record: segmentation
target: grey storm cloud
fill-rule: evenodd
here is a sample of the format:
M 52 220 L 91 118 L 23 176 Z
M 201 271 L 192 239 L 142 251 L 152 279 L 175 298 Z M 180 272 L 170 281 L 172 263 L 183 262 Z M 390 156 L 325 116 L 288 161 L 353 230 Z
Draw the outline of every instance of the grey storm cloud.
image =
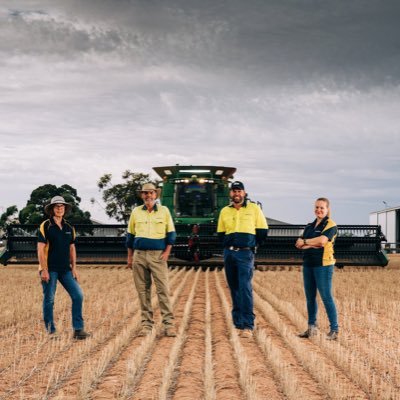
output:
M 238 178 L 244 180 L 251 193 L 266 204 L 265 211 L 275 219 L 303 223 L 313 198 L 322 195 L 331 196 L 340 221 L 363 222 L 382 200 L 392 203 L 399 202 L 398 156 L 400 81 L 400 2 L 368 0 L 324 2 L 313 0 L 288 1 L 242 0 L 203 1 L 185 0 L 12 0 L 5 0 L 0 5 L 0 134 L 2 147 L 0 177 L 2 187 L 13 187 L 3 194 L 1 208 L 15 203 L 22 207 L 33 188 L 46 183 L 68 183 L 77 188 L 89 209 L 89 197 L 99 197 L 95 182 L 103 173 L 112 172 L 116 180 L 125 169 L 147 172 L 154 166 L 179 163 L 219 163 L 238 167 Z
M 112 54 L 117 58 L 150 65 L 168 63 L 212 69 L 221 68 L 233 74 L 248 75 L 247 80 L 261 79 L 265 80 L 282 79 L 301 80 L 324 76 L 337 75 L 345 84 L 357 78 L 361 83 L 370 84 L 369 78 L 377 81 L 392 80 L 398 81 L 400 69 L 398 17 L 400 13 L 400 3 L 396 1 L 342 1 L 332 2 L 306 1 L 292 2 L 251 0 L 245 3 L 238 0 L 217 2 L 211 1 L 89 1 L 47 2 L 47 7 L 37 8 L 41 2 L 20 2 L 24 9 L 5 9 L 1 31 L 3 39 L 0 48 L 4 51 L 12 51 L 45 56 L 49 54 L 67 58 L 91 53 Z

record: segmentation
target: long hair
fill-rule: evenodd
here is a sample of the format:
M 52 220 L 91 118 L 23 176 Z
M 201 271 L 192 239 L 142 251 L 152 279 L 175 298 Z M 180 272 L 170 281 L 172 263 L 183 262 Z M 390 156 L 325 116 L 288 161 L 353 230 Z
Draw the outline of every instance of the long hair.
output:
M 330 203 L 329 199 L 328 199 L 324 197 L 319 197 L 321 198 L 317 198 L 316 201 L 317 203 L 317 201 L 321 201 L 325 202 L 328 209 L 328 214 L 327 214 L 330 219 L 331 215 Z

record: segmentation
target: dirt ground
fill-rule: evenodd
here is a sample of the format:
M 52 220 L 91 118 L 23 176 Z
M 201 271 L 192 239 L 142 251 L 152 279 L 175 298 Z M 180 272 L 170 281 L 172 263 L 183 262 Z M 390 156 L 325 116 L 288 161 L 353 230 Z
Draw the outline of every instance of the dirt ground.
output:
M 140 315 L 131 272 L 122 266 L 80 266 L 80 282 L 85 294 L 84 310 L 86 329 L 94 335 L 86 341 L 73 341 L 71 330 L 70 301 L 61 285 L 56 291 L 55 316 L 59 339 L 50 339 L 43 329 L 41 310 L 41 286 L 34 266 L 14 266 L 0 267 L 1 310 L 0 315 L 0 399 L 258 399 L 400 399 L 400 327 L 398 320 L 400 309 L 400 255 L 393 255 L 387 268 L 352 267 L 334 271 L 334 292 L 339 315 L 340 336 L 338 341 L 327 341 L 325 335 L 329 329 L 324 307 L 319 303 L 319 335 L 309 340 L 299 339 L 297 334 L 306 328 L 307 323 L 301 271 L 299 267 L 282 267 L 254 272 L 254 298 L 256 325 L 253 338 L 242 338 L 232 326 L 230 297 L 223 271 L 208 271 L 180 268 L 170 270 L 170 293 L 178 336 L 173 338 L 162 336 L 156 294 L 153 290 L 156 328 L 151 336 L 139 337 Z

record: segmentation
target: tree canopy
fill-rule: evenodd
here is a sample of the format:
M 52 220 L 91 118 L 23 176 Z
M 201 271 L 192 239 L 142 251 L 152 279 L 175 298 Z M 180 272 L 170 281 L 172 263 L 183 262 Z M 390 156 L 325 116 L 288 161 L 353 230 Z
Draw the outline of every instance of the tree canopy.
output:
M 157 185 L 157 181 L 153 181 L 149 178 L 149 174 L 137 173 L 127 170 L 122 173 L 123 183 L 115 184 L 111 182 L 112 178 L 112 174 L 104 174 L 99 180 L 97 184 L 102 194 L 102 198 L 106 205 L 105 210 L 108 216 L 116 219 L 117 221 L 127 223 L 129 219 L 131 211 L 135 206 L 143 203 L 139 193 L 139 191 L 144 183 L 152 183 Z
M 5 229 L 8 224 L 17 223 L 18 221 L 17 215 L 18 213 L 18 209 L 16 205 L 12 206 L 8 207 L 5 212 L 1 214 L 0 219 L 0 239 L 2 235 L 3 236 Z
M 51 184 L 45 184 L 33 190 L 28 201 L 26 206 L 19 212 L 19 220 L 21 224 L 38 224 L 48 217 L 44 213 L 44 206 L 49 203 L 52 197 L 58 195 L 64 197 L 65 201 L 72 205 L 72 209 L 66 217 L 71 223 L 78 224 L 91 224 L 90 213 L 86 211 L 81 210 L 79 206 L 81 199 L 77 194 L 77 190 L 69 185 L 65 184 L 59 187 Z

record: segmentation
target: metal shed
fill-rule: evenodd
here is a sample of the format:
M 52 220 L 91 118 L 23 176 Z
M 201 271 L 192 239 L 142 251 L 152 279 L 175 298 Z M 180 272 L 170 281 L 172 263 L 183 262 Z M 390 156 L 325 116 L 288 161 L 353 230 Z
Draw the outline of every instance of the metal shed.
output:
M 371 212 L 369 218 L 369 223 L 375 225 L 380 225 L 383 233 L 387 240 L 385 247 L 388 249 L 393 249 L 392 252 L 400 252 L 400 206 L 395 207 L 388 207 L 382 210 Z

